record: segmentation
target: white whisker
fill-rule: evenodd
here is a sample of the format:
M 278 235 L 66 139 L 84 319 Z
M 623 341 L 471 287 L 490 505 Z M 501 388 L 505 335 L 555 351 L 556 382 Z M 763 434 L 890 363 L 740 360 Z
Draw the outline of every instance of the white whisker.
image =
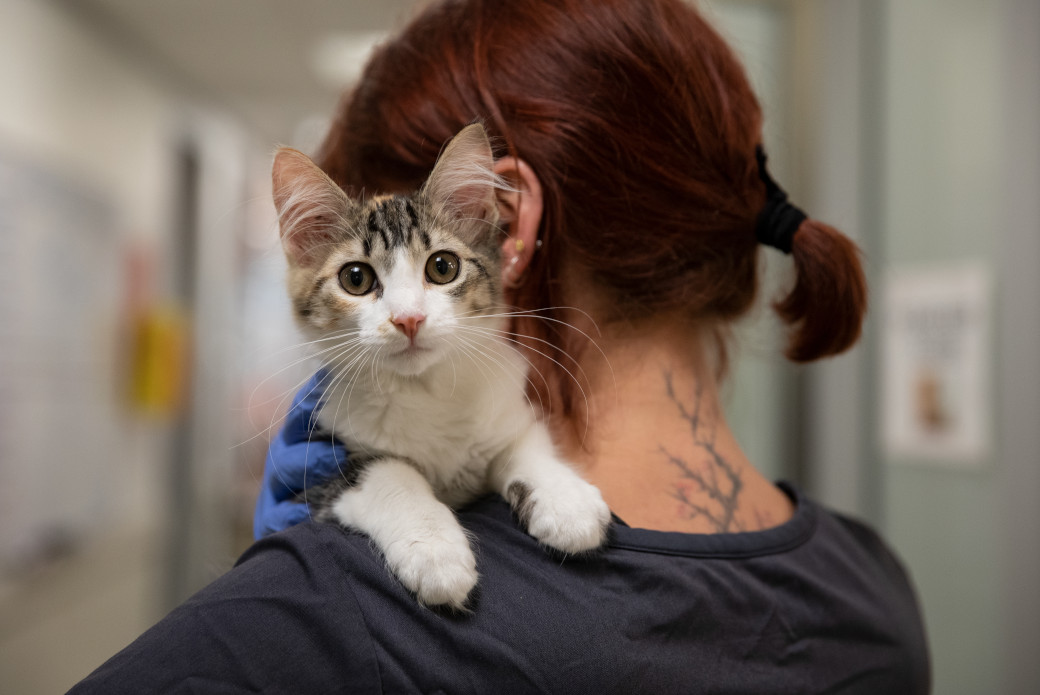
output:
M 248 401 L 250 407 L 255 407 L 259 405 L 266 405 L 272 402 L 279 397 L 275 396 L 259 403 L 255 401 L 256 392 L 267 383 L 273 380 L 280 375 L 306 362 L 320 357 L 328 353 L 333 352 L 344 347 L 351 348 L 357 343 L 353 342 L 345 344 L 336 344 L 294 360 L 288 363 L 259 382 L 252 392 Z
M 460 334 L 457 339 L 464 341 L 468 346 L 477 351 L 486 358 L 494 362 L 501 370 L 503 374 L 509 376 L 512 382 L 527 402 L 530 407 L 535 410 L 534 405 L 529 396 L 525 387 L 525 382 L 534 386 L 533 382 L 527 374 L 531 371 L 538 371 L 533 369 L 533 365 L 529 359 L 517 351 L 516 353 L 532 368 L 525 371 L 523 382 L 511 376 L 513 371 L 496 358 L 490 350 L 486 350 L 471 338 L 464 335 Z M 540 409 L 536 412 L 545 412 L 539 391 L 535 388 L 535 392 L 539 397 L 539 403 Z M 539 375 L 548 386 L 540 372 L 538 372 Z
M 585 403 L 585 431 L 582 438 L 583 442 L 588 433 L 589 424 L 589 418 L 588 397 L 581 383 L 578 379 L 565 365 L 548 354 L 528 345 L 525 345 L 515 338 L 507 336 L 500 336 L 502 340 L 509 341 L 530 350 L 542 356 L 551 361 L 563 369 L 574 382 L 581 394 Z M 495 329 L 476 327 L 460 328 L 460 330 L 479 331 L 494 331 Z M 581 367 L 574 358 L 567 355 L 570 359 L 574 360 L 582 374 L 587 377 Z
M 599 353 L 608 367 L 611 377 L 616 401 L 619 395 L 616 377 L 612 364 L 601 346 L 587 333 L 573 324 L 561 319 L 538 315 L 542 312 L 558 310 L 574 311 L 584 315 L 595 329 L 598 335 L 602 338 L 602 332 L 598 325 L 587 312 L 575 307 L 560 306 L 541 309 L 511 311 L 474 316 L 462 314 L 457 318 L 470 320 L 482 318 L 508 318 L 512 317 L 535 318 L 565 326 L 575 331 L 588 340 Z M 543 340 L 524 334 L 512 333 L 515 335 L 545 343 L 550 344 Z M 561 349 L 561 351 L 577 364 L 577 360 Z M 466 314 L 471 314 L 474 312 L 466 312 Z

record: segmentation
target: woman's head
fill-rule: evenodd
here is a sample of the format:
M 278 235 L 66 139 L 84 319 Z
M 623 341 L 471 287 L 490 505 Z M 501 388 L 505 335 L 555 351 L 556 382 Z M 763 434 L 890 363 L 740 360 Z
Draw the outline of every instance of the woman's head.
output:
M 529 164 L 541 183 L 543 207 L 539 236 L 541 244 L 512 300 L 521 311 L 565 305 L 567 284 L 581 277 L 598 300 L 598 323 L 685 317 L 691 325 L 720 329 L 749 309 L 756 292 L 757 249 L 755 222 L 766 196 L 754 153 L 761 140 L 761 111 L 745 74 L 729 47 L 692 7 L 678 0 L 455 0 L 432 5 L 373 56 L 359 85 L 345 102 L 320 155 L 320 164 L 340 186 L 370 193 L 415 189 L 430 171 L 444 142 L 468 123 L 481 119 L 497 144 L 496 156 L 513 155 Z M 856 248 L 836 231 L 809 220 L 796 233 L 793 252 L 798 277 L 791 295 L 777 304 L 778 312 L 794 329 L 787 356 L 802 362 L 842 351 L 857 339 L 866 299 Z M 583 342 L 549 320 L 529 320 L 520 330 L 574 355 Z

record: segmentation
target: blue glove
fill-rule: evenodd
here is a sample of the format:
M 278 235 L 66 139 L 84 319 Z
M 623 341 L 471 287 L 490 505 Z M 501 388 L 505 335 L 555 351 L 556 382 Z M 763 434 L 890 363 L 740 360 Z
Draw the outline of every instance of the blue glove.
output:
M 319 431 L 314 417 L 315 411 L 321 404 L 328 377 L 324 371 L 320 371 L 296 393 L 281 430 L 271 441 L 266 460 L 263 480 L 254 515 L 254 537 L 258 539 L 309 519 L 310 511 L 306 504 L 295 501 L 295 496 L 304 489 L 338 474 L 347 465 L 348 455 L 343 445 L 330 434 Z

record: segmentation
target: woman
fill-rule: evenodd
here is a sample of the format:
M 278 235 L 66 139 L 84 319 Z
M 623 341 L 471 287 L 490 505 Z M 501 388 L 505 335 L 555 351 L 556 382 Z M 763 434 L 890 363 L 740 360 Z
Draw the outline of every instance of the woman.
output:
M 498 201 L 506 228 L 504 278 L 511 302 L 523 312 L 513 328 L 542 353 L 531 401 L 544 404 L 560 450 L 600 489 L 616 516 L 607 547 L 591 558 L 552 559 L 518 527 L 504 501 L 490 496 L 458 514 L 475 541 L 481 578 L 470 614 L 452 617 L 422 608 L 391 577 L 363 537 L 320 524 L 290 526 L 308 513 L 289 498 L 308 479 L 334 474 L 343 451 L 312 436 L 307 426 L 316 403 L 301 394 L 273 447 L 257 516 L 257 536 L 292 526 L 260 540 L 229 573 L 183 605 L 80 685 L 106 692 L 154 690 L 306 692 L 561 692 L 915 693 L 929 690 L 927 650 L 914 594 L 899 563 L 870 529 L 819 508 L 791 487 L 772 485 L 746 460 L 726 422 L 718 400 L 730 325 L 748 309 L 756 293 L 759 247 L 765 243 L 793 254 L 796 283 L 775 308 L 793 330 L 786 355 L 799 363 L 839 353 L 858 339 L 866 294 L 856 248 L 843 235 L 794 209 L 765 171 L 759 106 L 733 53 L 694 10 L 678 0 L 476 0 L 433 5 L 375 54 L 357 88 L 344 103 L 319 157 L 321 166 L 344 188 L 372 193 L 411 191 L 427 176 L 443 143 L 469 122 L 481 118 L 498 144 L 496 169 L 515 186 Z M 593 348 L 585 334 L 600 333 Z

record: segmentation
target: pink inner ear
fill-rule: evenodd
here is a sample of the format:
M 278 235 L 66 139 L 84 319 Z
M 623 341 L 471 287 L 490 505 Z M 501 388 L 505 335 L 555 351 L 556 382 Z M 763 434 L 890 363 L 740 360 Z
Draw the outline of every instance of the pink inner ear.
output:
M 273 193 L 283 247 L 291 263 L 300 266 L 313 266 L 321 263 L 338 237 L 337 232 L 344 223 L 343 217 L 349 208 L 350 201 L 338 186 L 332 181 L 305 154 L 283 147 L 277 152 L 272 171 Z
M 485 220 L 491 217 L 495 209 L 495 189 L 500 183 L 493 169 L 494 163 L 490 144 L 482 127 L 475 124 L 465 128 L 451 140 L 440 157 L 424 188 L 425 193 L 435 202 L 447 207 L 463 219 Z
M 319 266 L 327 255 L 326 251 L 334 241 L 335 237 L 331 232 L 331 224 L 323 215 L 313 215 L 287 233 L 283 225 L 282 238 L 283 248 L 294 264 L 305 267 Z
M 495 203 L 493 192 L 486 184 L 464 186 L 456 189 L 451 196 L 451 203 L 463 218 L 478 220 L 484 220 L 490 217 Z

